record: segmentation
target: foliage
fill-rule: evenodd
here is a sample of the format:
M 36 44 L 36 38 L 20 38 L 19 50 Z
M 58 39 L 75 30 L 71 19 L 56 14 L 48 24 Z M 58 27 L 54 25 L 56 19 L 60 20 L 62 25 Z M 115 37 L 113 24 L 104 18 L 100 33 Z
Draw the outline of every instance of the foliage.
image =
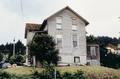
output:
M 94 44 L 95 43 L 96 45 L 97 41 L 97 38 L 92 35 L 86 37 L 87 39 L 87 43 L 91 43 Z
M 22 55 L 16 55 L 16 64 L 19 65 L 23 65 L 23 64 L 25 61 L 25 57 Z
M 51 35 L 44 34 L 40 34 L 42 35 L 36 34 L 38 35 L 35 35 L 33 39 L 28 45 L 28 48 L 29 46 L 31 56 L 36 56 L 36 58 L 39 62 L 40 60 L 40 62 L 43 66 L 45 62 L 46 63 L 49 65 L 53 64 L 57 64 L 58 58 L 58 51 L 55 46 L 56 45 L 54 40 L 53 37 L 49 36 Z
M 34 73 L 30 75 L 26 75 L 22 76 L 12 75 L 6 72 L 0 72 L 0 79 L 54 79 L 54 71 L 50 71 L 49 73 L 44 72 L 44 71 L 40 73 L 38 73 L 37 71 L 35 72 Z M 82 71 L 79 71 L 75 73 L 67 73 L 67 72 L 62 75 L 62 73 L 61 75 L 59 71 L 57 71 L 56 78 L 57 79 L 85 79 L 85 76 L 84 76 Z
M 63 75 L 63 79 L 85 79 L 85 76 L 82 74 L 85 74 L 81 71 L 78 71 L 72 74 L 68 72 L 64 73 Z
M 11 56 L 12 56 L 13 48 L 13 43 L 6 43 L 5 45 L 1 44 L 0 47 L 0 53 L 6 54 L 7 53 Z M 16 54 L 23 54 L 21 55 L 25 54 L 25 49 L 26 49 L 23 43 L 19 40 L 15 43 L 15 50 Z
M 16 55 L 15 57 L 13 56 L 12 55 L 9 61 L 11 64 L 23 65 L 23 64 L 25 61 L 25 57 L 22 55 Z
M 4 54 L 0 53 L 0 63 L 3 59 L 3 55 Z
M 85 76 L 82 74 L 85 74 L 81 71 L 77 71 L 76 73 L 71 73 L 67 72 L 61 75 L 59 72 L 60 71 L 57 71 L 56 78 L 57 79 L 85 79 Z M 54 79 L 54 72 L 53 71 L 48 73 L 43 72 L 41 73 L 35 72 L 32 77 L 34 79 Z
M 16 57 L 12 56 L 11 56 L 9 61 L 11 64 L 15 64 L 16 60 Z
M 18 54 L 25 55 L 25 49 L 26 49 L 23 43 L 19 40 L 18 40 L 15 45 L 15 49 L 17 49 L 15 51 L 18 56 Z

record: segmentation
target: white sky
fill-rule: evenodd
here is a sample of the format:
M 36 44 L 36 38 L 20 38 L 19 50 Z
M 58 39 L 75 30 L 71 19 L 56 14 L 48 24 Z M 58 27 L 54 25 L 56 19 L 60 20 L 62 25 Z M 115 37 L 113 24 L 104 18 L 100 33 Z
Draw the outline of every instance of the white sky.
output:
M 117 37 L 120 35 L 118 34 L 120 31 L 120 21 L 118 18 L 120 15 L 120 0 L 22 0 L 23 10 L 23 15 L 22 17 L 21 6 L 21 0 L 0 0 L 0 44 L 13 41 L 13 40 L 15 36 L 16 40 L 20 39 L 21 40 L 25 43 L 26 42 L 24 38 L 25 24 L 23 23 L 30 22 L 37 23 L 41 23 L 46 17 L 52 14 L 62 8 L 66 6 L 69 6 L 79 14 L 87 20 L 88 20 L 90 24 L 86 27 L 87 32 L 96 36 L 106 36 Z

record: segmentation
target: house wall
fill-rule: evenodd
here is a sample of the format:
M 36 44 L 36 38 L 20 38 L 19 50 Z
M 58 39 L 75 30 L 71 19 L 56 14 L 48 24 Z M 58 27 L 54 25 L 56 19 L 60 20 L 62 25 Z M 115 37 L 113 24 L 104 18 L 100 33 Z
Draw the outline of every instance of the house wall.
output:
M 80 18 L 73 13 L 67 9 L 64 10 L 60 12 L 48 19 L 48 34 L 52 35 L 55 39 L 57 34 L 58 36 L 59 34 L 63 36 L 63 43 L 62 48 L 59 48 L 59 52 L 60 52 L 59 54 L 62 58 L 61 62 L 64 63 L 74 64 L 74 56 L 79 56 L 80 58 L 80 64 L 86 64 L 86 37 L 85 24 Z M 73 48 L 72 43 L 72 34 L 75 33 L 76 33 L 78 37 L 78 46 L 79 47 Z M 57 30 L 56 27 L 56 17 L 57 17 L 60 16 L 62 17 L 62 30 Z M 77 24 L 78 28 L 77 28 L 78 30 L 76 31 L 72 31 L 72 18 L 76 18 L 77 20 Z
M 27 44 L 31 41 L 32 41 L 33 38 L 35 34 L 35 32 L 27 32 L 27 39 L 26 40 Z
M 27 34 L 26 43 L 27 44 L 26 47 L 26 60 L 25 65 L 28 65 L 29 67 L 30 64 L 28 56 L 29 54 L 29 50 L 27 45 L 28 45 L 30 41 L 32 41 L 33 38 L 35 34 L 35 32 L 29 32 L 28 30 Z

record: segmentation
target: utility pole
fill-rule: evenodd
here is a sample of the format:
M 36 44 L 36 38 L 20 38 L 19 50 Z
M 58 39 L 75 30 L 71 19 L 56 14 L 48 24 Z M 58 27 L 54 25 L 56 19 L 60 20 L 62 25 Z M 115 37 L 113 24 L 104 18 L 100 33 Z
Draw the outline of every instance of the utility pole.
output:
M 14 37 L 13 44 L 13 57 L 15 57 L 15 39 Z

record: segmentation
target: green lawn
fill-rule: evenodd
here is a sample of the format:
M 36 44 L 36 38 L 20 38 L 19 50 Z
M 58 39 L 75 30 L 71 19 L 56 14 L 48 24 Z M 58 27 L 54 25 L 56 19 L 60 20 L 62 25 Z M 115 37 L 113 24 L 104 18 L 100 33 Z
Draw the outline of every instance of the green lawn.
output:
M 80 70 L 84 72 L 87 77 L 88 75 L 89 79 L 91 79 L 94 77 L 97 77 L 97 79 L 103 79 L 103 77 L 111 77 L 115 76 L 119 77 L 119 79 L 120 79 L 120 71 L 119 69 L 114 69 L 105 67 L 97 66 L 80 66 L 76 67 L 57 67 L 57 71 L 58 69 L 62 75 L 64 72 L 69 72 L 73 73 L 77 71 L 78 70 Z M 15 67 L 17 68 L 12 68 L 4 69 L 2 70 L 11 74 L 20 75 L 29 75 L 33 73 L 34 72 L 34 68 L 31 67 Z M 40 72 L 44 69 L 41 68 L 35 68 L 38 72 Z
M 11 68 L 4 69 L 2 70 L 11 74 L 20 75 L 29 75 L 33 73 L 34 73 L 35 69 L 36 70 L 39 72 L 40 72 L 44 69 L 40 68 L 28 67 L 27 67 L 19 66 L 21 67 Z

